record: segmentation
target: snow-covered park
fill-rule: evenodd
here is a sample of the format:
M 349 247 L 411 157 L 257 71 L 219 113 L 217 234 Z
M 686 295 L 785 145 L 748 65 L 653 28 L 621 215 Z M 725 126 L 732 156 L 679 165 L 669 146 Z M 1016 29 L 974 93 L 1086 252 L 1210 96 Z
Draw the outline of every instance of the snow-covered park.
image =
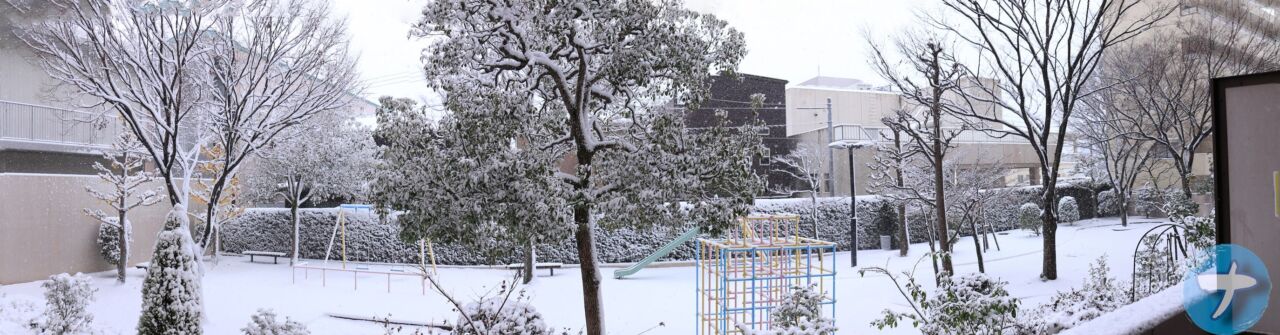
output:
M 204 282 L 206 334 L 237 334 L 257 309 L 267 308 L 304 324 L 316 334 L 371 334 L 384 332 L 383 324 L 335 318 L 332 314 L 438 323 L 456 321 L 456 311 L 430 287 L 424 296 L 420 278 L 393 275 L 388 293 L 385 275 L 367 274 L 358 276 L 357 289 L 349 272 L 329 271 L 323 284 L 318 270 L 293 270 L 286 264 L 249 263 L 247 257 L 225 257 L 217 264 L 210 263 Z M 1027 307 L 1042 303 L 1056 292 L 1080 286 L 1091 263 L 1104 254 L 1115 278 L 1127 281 L 1131 273 L 1133 247 L 1141 235 L 1162 220 L 1133 217 L 1130 227 L 1121 227 L 1117 218 L 1086 220 L 1059 229 L 1060 268 L 1064 273 L 1079 274 L 1052 281 L 1038 280 L 1041 240 L 1026 230 L 1015 230 L 999 236 L 1001 249 L 986 253 L 987 274 L 1009 283 L 1007 290 Z M 694 269 L 686 264 L 674 264 L 642 270 L 637 275 L 620 280 L 606 277 L 603 283 L 608 328 L 616 334 L 684 334 L 693 332 L 695 320 Z M 901 311 L 910 307 L 887 278 L 869 273 L 865 277 L 849 267 L 848 252 L 837 255 L 836 324 L 842 334 L 860 334 L 880 332 L 869 324 L 885 307 Z M 142 271 L 131 268 L 129 283 L 116 285 L 113 271 L 93 274 L 93 287 L 98 289 L 96 300 L 88 307 L 96 325 L 107 334 L 134 334 L 141 305 L 140 296 Z M 537 280 L 525 287 L 532 305 L 543 314 L 549 326 L 576 330 L 582 328 L 580 272 L 568 267 L 549 276 L 546 270 L 539 270 Z M 511 282 L 513 272 L 506 269 L 443 267 L 437 271 L 440 285 L 461 299 L 492 295 L 502 281 Z M 22 334 L 16 324 L 34 315 L 35 310 L 14 310 L 15 306 L 32 305 L 42 309 L 41 282 L 0 286 L 0 309 L 4 307 L 0 334 Z M 915 244 L 910 255 L 899 258 L 897 251 L 865 250 L 859 252 L 860 266 L 883 266 L 895 272 L 912 270 L 929 249 L 923 244 Z M 955 264 L 959 273 L 977 272 L 971 241 L 956 243 Z M 927 258 L 915 269 L 921 277 L 931 276 Z M 912 327 L 883 330 L 895 334 L 917 334 Z M 371 270 L 390 269 L 390 265 L 367 265 Z M 923 279 L 922 284 L 931 288 L 934 283 Z
M 978 0 L 759 2 L 704 0 L 199 0 L 0 0 L 0 334 L 309 334 L 445 333 L 454 335 L 661 334 L 821 335 L 883 333 L 1051 335 L 1083 326 L 1151 298 L 1167 305 L 1184 274 L 1230 231 L 1214 210 L 1224 184 L 1215 182 L 1214 133 L 1209 80 L 1271 69 L 1280 62 L 1274 17 L 1278 4 L 1192 5 L 1143 0 L 1070 1 Z M 1134 333 L 1175 321 L 1168 310 L 1136 314 Z

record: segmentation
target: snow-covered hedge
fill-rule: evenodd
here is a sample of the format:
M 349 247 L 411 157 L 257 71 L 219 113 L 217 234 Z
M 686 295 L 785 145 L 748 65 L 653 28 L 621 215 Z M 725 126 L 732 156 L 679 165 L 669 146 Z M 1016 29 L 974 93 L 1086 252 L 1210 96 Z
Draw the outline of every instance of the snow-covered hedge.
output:
M 344 216 L 347 220 L 347 258 L 351 261 L 413 263 L 418 262 L 419 246 L 400 240 L 400 229 L 391 218 L 382 223 L 376 214 L 365 211 L 358 213 L 348 212 Z M 288 252 L 290 244 L 289 211 L 283 208 L 248 209 L 243 215 L 223 225 L 222 248 L 226 252 L 261 251 Z M 596 230 L 597 253 L 602 262 L 636 262 L 682 234 L 688 226 L 639 229 Z M 513 245 L 508 241 L 492 240 L 487 250 L 475 250 L 437 241 L 432 244 L 437 263 L 459 265 L 522 263 L 523 246 Z M 893 204 L 886 199 L 876 196 L 858 196 L 858 242 L 860 250 L 879 248 L 879 234 L 894 235 L 897 219 Z M 323 259 L 337 220 L 337 210 L 330 208 L 300 210 L 300 254 L 302 258 Z M 849 197 L 818 198 L 816 216 L 819 239 L 836 242 L 840 250 L 849 250 Z M 811 234 L 815 224 L 810 211 L 810 200 L 806 198 L 757 200 L 754 212 L 762 214 L 794 213 L 801 217 L 800 231 Z M 562 241 L 544 241 L 537 246 L 538 261 L 577 263 L 577 253 L 573 239 L 569 238 Z M 924 234 L 928 229 L 923 218 L 908 216 L 911 243 L 918 243 L 928 240 Z M 691 260 L 696 251 L 692 243 L 685 243 L 662 260 Z M 1019 202 L 993 207 L 983 212 L 990 217 L 999 213 L 1016 213 Z M 997 231 L 1018 228 L 1015 219 L 993 225 Z M 331 260 L 339 257 L 337 243 L 330 253 Z
M 382 223 L 376 214 L 366 212 L 354 213 L 346 212 L 347 258 L 352 261 L 414 263 L 418 262 L 419 248 L 415 243 L 406 243 L 399 238 L 400 228 L 393 222 Z M 222 248 L 228 252 L 241 252 L 250 250 L 288 252 L 290 244 L 289 213 L 287 209 L 263 208 L 248 210 L 238 218 L 223 224 Z M 656 227 L 647 229 L 597 230 L 597 248 L 601 262 L 631 262 L 638 261 L 683 233 L 689 227 Z M 432 243 L 434 254 L 438 264 L 502 264 L 522 261 L 523 247 L 494 239 L 489 250 L 474 250 L 447 243 Z M 327 209 L 300 209 L 300 253 L 303 258 L 323 259 L 337 221 L 337 210 Z M 817 214 L 819 235 L 822 239 L 835 241 L 840 249 L 847 250 L 849 246 L 848 236 L 849 218 L 848 198 L 819 198 Z M 893 215 L 893 211 L 883 211 L 884 201 L 877 197 L 859 196 L 859 247 L 865 249 L 877 248 L 879 243 L 877 223 L 897 221 L 894 217 L 880 218 L 875 215 Z M 756 212 L 769 214 L 788 213 L 801 215 L 801 232 L 811 232 L 813 228 L 809 199 L 758 200 Z M 577 253 L 573 239 L 540 243 L 537 247 L 538 261 L 577 263 Z M 690 260 L 696 252 L 691 242 L 677 248 L 665 260 Z M 340 258 L 336 241 L 329 258 Z M 913 242 L 924 241 L 924 235 L 912 236 Z M 912 231 L 926 231 L 922 223 L 918 228 L 913 224 Z

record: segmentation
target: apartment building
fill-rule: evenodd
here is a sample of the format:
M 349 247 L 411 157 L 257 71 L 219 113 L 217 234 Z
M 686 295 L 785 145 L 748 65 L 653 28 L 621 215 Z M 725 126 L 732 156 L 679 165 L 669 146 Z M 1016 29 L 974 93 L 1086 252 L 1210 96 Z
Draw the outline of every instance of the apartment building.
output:
M 750 74 L 739 74 L 732 76 L 720 75 L 711 77 L 710 96 L 699 109 L 687 110 L 685 116 L 686 126 L 694 130 L 711 126 L 718 119 L 714 117 L 717 111 L 725 111 L 728 125 L 739 126 L 759 121 L 764 124 L 762 143 L 765 147 L 767 153 L 753 164 L 754 173 L 766 180 L 769 185 L 780 185 L 794 182 L 790 176 L 778 171 L 778 167 L 773 164 L 774 158 L 789 155 L 795 147 L 795 141 L 787 136 L 787 117 L 786 80 Z M 787 196 L 776 188 L 767 189 L 759 196 Z M 762 106 L 752 106 L 752 96 L 756 94 L 762 94 L 765 99 Z
M 912 104 L 888 86 L 876 86 L 857 79 L 819 76 L 787 88 L 787 135 L 799 145 L 816 148 L 819 153 L 826 156 L 822 169 L 828 190 L 820 193 L 846 196 L 850 193 L 849 172 L 849 153 L 842 149 L 830 149 L 828 143 L 841 140 L 890 143 L 891 134 L 881 119 L 895 115 L 900 110 L 921 114 L 924 107 Z M 1029 144 L 1023 139 L 1012 137 L 997 137 L 978 131 L 965 130 L 953 142 L 955 146 L 947 155 L 959 160 L 959 164 L 976 166 L 997 165 L 1007 170 L 1006 185 L 1038 184 L 1040 179 L 1037 159 Z M 869 178 L 873 171 L 866 165 L 874 160 L 875 148 L 853 149 L 857 194 L 868 194 Z M 1002 112 L 993 104 L 977 105 L 981 112 L 999 119 Z M 961 120 L 948 116 L 942 120 L 943 128 L 958 130 L 964 125 Z M 974 84 L 995 85 L 994 81 L 983 79 Z M 1064 164 L 1071 164 L 1064 159 Z

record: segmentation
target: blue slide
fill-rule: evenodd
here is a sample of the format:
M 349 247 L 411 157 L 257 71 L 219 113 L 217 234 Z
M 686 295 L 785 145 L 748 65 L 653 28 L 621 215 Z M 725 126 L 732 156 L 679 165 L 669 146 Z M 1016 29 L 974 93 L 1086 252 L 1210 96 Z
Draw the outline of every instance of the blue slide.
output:
M 614 275 L 616 279 L 621 279 L 627 276 L 632 275 L 641 270 L 655 261 L 668 254 L 681 245 L 691 240 L 697 236 L 699 232 L 699 228 L 695 226 L 684 233 L 674 240 L 668 243 L 661 248 L 640 261 L 625 268 L 615 270 Z

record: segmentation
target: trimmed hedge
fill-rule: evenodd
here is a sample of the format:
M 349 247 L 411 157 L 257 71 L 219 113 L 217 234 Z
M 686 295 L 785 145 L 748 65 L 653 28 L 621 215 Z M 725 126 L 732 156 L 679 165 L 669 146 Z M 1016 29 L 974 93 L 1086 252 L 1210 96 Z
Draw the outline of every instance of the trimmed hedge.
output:
M 400 228 L 390 218 L 386 224 L 374 214 L 367 212 L 357 213 L 347 212 L 347 258 L 351 261 L 368 262 L 417 263 L 419 250 L 417 243 L 407 243 L 399 239 Z M 237 219 L 224 223 L 221 234 L 223 251 L 239 253 L 248 250 L 288 252 L 290 248 L 290 217 L 287 208 L 258 208 L 248 210 Z M 655 227 L 644 229 L 596 230 L 597 256 L 601 262 L 613 263 L 638 261 L 687 231 L 686 227 Z M 498 264 L 521 262 L 524 248 L 506 241 L 492 240 L 487 243 L 491 247 L 478 250 L 448 243 L 432 243 L 437 263 L 455 265 Z M 858 196 L 858 249 L 874 249 L 879 247 L 879 235 L 895 235 L 897 218 L 894 204 L 879 196 Z M 336 209 L 300 209 L 300 257 L 323 260 L 338 217 Z M 984 208 L 982 215 L 999 231 L 1018 228 L 1017 207 L 1027 202 L 1039 203 L 1037 186 L 988 190 L 1003 193 Z M 816 214 L 819 238 L 836 242 L 839 250 L 849 250 L 849 198 L 818 198 Z M 810 214 L 810 200 L 806 198 L 757 200 L 754 212 L 762 214 L 796 214 L 801 217 L 800 230 L 809 237 L 815 224 Z M 545 241 L 536 246 L 539 261 L 578 263 L 574 241 L 570 238 L 562 241 Z M 908 208 L 908 220 L 911 243 L 926 242 L 927 223 L 913 208 Z M 1063 189 L 1065 195 L 1084 193 L 1087 197 L 1079 197 L 1081 216 L 1094 217 L 1093 190 L 1073 185 Z M 685 243 L 662 260 L 685 260 L 694 258 L 695 250 L 692 243 Z M 340 246 L 336 241 L 329 258 L 339 259 Z M 961 236 L 969 236 L 968 229 L 961 229 Z

